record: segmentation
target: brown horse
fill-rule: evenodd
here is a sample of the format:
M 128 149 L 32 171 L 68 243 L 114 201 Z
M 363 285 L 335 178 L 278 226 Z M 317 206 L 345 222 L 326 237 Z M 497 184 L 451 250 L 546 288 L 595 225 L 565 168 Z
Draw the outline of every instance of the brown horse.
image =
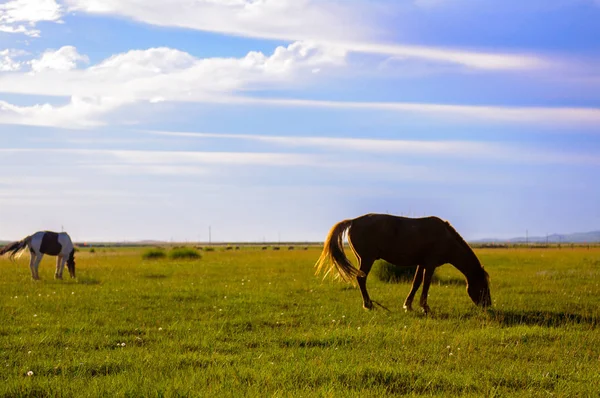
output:
M 492 304 L 488 281 L 488 275 L 469 246 L 450 224 L 436 217 L 410 218 L 379 214 L 367 214 L 357 218 L 342 221 L 333 226 L 326 239 L 322 253 L 316 264 L 317 274 L 326 268 L 326 264 L 330 263 L 325 275 L 335 268 L 341 279 L 352 282 L 356 279 L 362 295 L 364 308 L 373 309 L 373 303 L 368 294 L 366 287 L 367 276 L 375 260 L 382 259 L 397 266 L 417 266 L 411 289 L 404 303 L 405 310 L 410 311 L 415 294 L 423 281 L 423 288 L 420 300 L 420 305 L 426 314 L 429 310 L 427 299 L 428 291 L 435 268 L 449 262 L 466 276 L 467 284 L 467 292 L 475 304 L 486 307 Z M 347 230 L 349 246 L 359 262 L 359 269 L 355 268 L 345 255 L 343 247 L 343 235 Z

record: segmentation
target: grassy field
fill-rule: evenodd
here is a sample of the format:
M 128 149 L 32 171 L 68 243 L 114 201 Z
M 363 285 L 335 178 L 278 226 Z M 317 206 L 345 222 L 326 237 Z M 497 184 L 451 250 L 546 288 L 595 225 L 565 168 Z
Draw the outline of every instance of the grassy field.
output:
M 494 308 L 485 312 L 475 307 L 468 298 L 461 275 L 449 264 L 439 268 L 428 298 L 433 314 L 405 313 L 401 305 L 409 289 L 409 284 L 387 284 L 370 277 L 368 283 L 371 297 L 392 310 L 363 311 L 359 291 L 354 287 L 313 276 L 313 265 L 321 249 L 289 250 L 286 245 L 278 251 L 249 248 L 205 252 L 200 260 L 142 260 L 143 249 L 97 248 L 93 254 L 84 249 L 77 254 L 78 280 L 54 281 L 54 259 L 46 257 L 40 267 L 41 282 L 31 281 L 26 256 L 15 263 L 0 258 L 0 396 L 362 396 L 407 395 L 418 396 L 531 396 L 574 397 L 597 396 L 600 389 L 600 249 L 481 249 L 475 251 L 490 274 Z

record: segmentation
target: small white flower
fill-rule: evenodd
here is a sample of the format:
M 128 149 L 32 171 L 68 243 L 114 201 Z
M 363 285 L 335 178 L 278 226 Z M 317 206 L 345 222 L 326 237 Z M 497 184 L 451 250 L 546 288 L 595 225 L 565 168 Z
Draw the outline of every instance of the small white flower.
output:
M 159 327 L 158 330 L 161 331 L 164 329 L 161 327 Z
M 33 370 L 32 372 L 31 370 L 27 372 L 27 376 L 30 377 L 34 375 Z
M 125 347 L 126 345 L 126 343 L 124 342 L 120 344 L 122 345 L 120 346 Z
M 37 314 L 32 315 L 35 317 L 37 317 Z
M 28 351 L 28 354 L 31 354 L 31 351 Z

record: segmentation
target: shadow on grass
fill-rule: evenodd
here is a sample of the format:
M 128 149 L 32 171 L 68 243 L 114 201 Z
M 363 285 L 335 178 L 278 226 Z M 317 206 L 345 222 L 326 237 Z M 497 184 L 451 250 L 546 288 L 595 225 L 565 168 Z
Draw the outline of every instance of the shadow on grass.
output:
M 101 283 L 102 282 L 98 279 L 89 277 L 85 277 L 81 278 L 78 278 L 77 281 L 78 284 L 89 285 L 96 285 Z
M 495 309 L 490 309 L 489 313 L 500 325 L 505 326 L 528 325 L 534 325 L 546 327 L 560 327 L 569 324 L 573 324 L 586 325 L 593 328 L 597 327 L 599 320 L 595 317 L 563 312 L 541 311 L 507 311 Z
M 458 315 L 454 313 L 435 312 L 435 308 L 429 315 L 424 315 L 420 310 L 415 308 L 415 312 L 422 316 L 440 320 L 454 320 L 458 318 L 465 320 L 469 319 L 485 317 L 490 321 L 504 327 L 509 327 L 522 325 L 548 327 L 563 327 L 569 325 L 583 325 L 592 328 L 596 328 L 600 320 L 594 316 L 589 316 L 561 311 L 557 312 L 549 311 L 526 311 L 493 309 L 484 310 L 474 307 L 472 311 Z
M 287 339 L 281 342 L 280 345 L 283 348 L 326 348 L 353 345 L 353 340 L 349 338 L 327 338 L 325 339 Z
M 163 279 L 168 278 L 168 275 L 164 274 L 146 274 L 145 273 L 144 278 L 151 279 Z

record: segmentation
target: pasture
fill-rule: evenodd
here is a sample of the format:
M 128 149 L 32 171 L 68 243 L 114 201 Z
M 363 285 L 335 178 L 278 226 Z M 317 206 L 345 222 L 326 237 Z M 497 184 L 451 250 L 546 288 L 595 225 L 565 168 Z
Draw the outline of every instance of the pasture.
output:
M 269 250 L 245 247 L 238 250 L 217 249 L 202 253 L 202 259 L 142 258 L 143 248 L 109 248 L 83 249 L 76 254 L 77 280 L 54 281 L 54 258 L 45 257 L 39 270 L 41 281 L 32 281 L 26 255 L 15 263 L 0 258 L 0 396 L 346 396 L 527 396 L 554 397 L 597 396 L 600 386 L 600 248 L 507 249 L 479 249 L 475 251 L 491 277 L 492 309 L 485 311 L 475 307 L 467 295 L 462 275 L 448 264 L 438 269 L 429 293 L 430 315 L 403 312 L 402 304 L 411 284 L 389 284 L 378 281 L 372 273 L 367 281 L 372 298 L 390 309 L 363 310 L 359 289 L 337 281 L 315 277 L 313 266 L 322 248 Z

